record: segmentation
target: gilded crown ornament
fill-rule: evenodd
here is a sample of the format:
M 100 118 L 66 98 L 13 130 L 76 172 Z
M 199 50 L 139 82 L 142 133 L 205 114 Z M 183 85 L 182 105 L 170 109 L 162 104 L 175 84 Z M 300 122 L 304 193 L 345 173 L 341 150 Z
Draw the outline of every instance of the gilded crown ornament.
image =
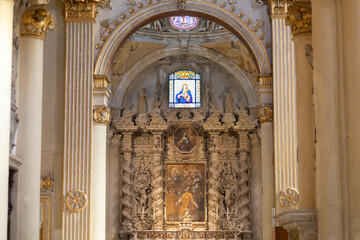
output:
M 93 115 L 94 121 L 95 123 L 102 124 L 109 124 L 110 120 L 110 109 L 108 108 L 96 108 L 94 111 L 94 117 Z
M 68 209 L 75 212 L 81 211 L 86 207 L 87 203 L 87 198 L 86 194 L 83 191 L 77 190 L 69 192 L 68 192 L 65 199 L 65 203 Z
M 292 188 L 286 188 L 279 192 L 279 202 L 281 206 L 282 207 L 288 209 L 293 209 L 299 206 L 299 193 L 296 189 Z
M 293 5 L 288 8 L 288 12 L 287 13 L 288 17 L 286 19 L 286 24 L 291 26 L 292 33 L 293 37 L 304 34 L 311 34 L 312 30 L 312 19 L 311 10 L 305 7 L 302 7 L 297 5 Z
M 44 40 L 45 36 L 46 36 L 47 30 L 51 30 L 55 29 L 55 26 L 53 18 L 49 11 L 48 12 L 45 8 L 42 8 L 34 10 L 29 10 L 24 13 L 22 19 L 21 32 L 21 36 L 25 36 L 38 38 Z
M 260 123 L 268 122 L 272 122 L 273 120 L 273 110 L 269 107 L 259 107 L 257 113 L 257 115 L 260 121 Z

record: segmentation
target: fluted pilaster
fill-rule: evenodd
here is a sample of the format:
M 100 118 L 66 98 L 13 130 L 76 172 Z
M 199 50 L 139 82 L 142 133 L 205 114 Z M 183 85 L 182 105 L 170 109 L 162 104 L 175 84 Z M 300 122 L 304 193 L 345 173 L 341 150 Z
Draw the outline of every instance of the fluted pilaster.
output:
M 296 113 L 296 94 L 295 90 L 296 84 L 294 58 L 294 46 L 291 40 L 291 28 L 285 25 L 285 21 L 287 8 L 286 2 L 282 1 L 273 1 L 271 7 L 273 45 L 273 87 L 274 101 L 273 105 L 274 111 L 274 124 L 275 166 L 275 174 L 276 212 L 284 211 L 278 200 L 280 191 L 290 187 L 293 188 L 298 188 L 296 146 L 297 148 Z
M 65 90 L 65 119 L 64 152 L 63 193 L 65 197 L 71 191 L 82 191 L 88 198 L 89 203 L 85 208 L 74 211 L 70 209 L 65 205 L 63 207 L 62 239 L 66 240 L 75 239 L 90 239 L 90 222 L 91 196 L 90 192 L 91 188 L 91 170 L 93 127 L 93 61 L 94 38 L 93 27 L 96 10 L 96 5 L 92 0 L 87 4 L 82 1 L 64 1 L 65 9 L 66 35 Z

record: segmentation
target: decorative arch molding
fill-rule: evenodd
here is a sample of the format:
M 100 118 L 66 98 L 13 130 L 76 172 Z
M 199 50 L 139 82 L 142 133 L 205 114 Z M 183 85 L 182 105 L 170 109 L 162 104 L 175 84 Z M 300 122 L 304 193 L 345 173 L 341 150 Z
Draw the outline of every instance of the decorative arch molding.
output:
M 159 18 L 169 16 L 183 14 L 194 16 L 204 17 L 219 23 L 225 27 L 238 37 L 246 46 L 254 57 L 260 74 L 266 74 L 271 73 L 271 64 L 263 45 L 251 28 L 234 14 L 214 4 L 211 4 L 205 1 L 193 0 L 188 0 L 186 3 L 186 8 L 179 10 L 177 1 L 164 1 L 151 4 L 131 14 L 118 25 L 107 38 L 100 51 L 95 63 L 94 73 L 100 75 L 106 74 L 109 68 L 110 63 L 117 50 L 122 43 L 137 30 L 144 25 Z
M 122 79 L 116 89 L 116 93 L 112 97 L 110 101 L 110 106 L 115 107 L 121 107 L 122 102 L 126 92 L 132 81 L 136 78 L 137 74 L 155 62 L 165 57 L 168 57 L 176 55 L 183 54 L 183 51 L 178 47 L 166 47 L 153 52 L 144 57 L 143 59 L 135 64 L 123 75 Z M 258 104 L 258 100 L 254 89 L 250 81 L 247 76 L 238 65 L 237 65 L 225 56 L 223 55 L 219 55 L 219 53 L 215 51 L 201 46 L 195 47 L 189 47 L 188 50 L 191 54 L 197 56 L 201 56 L 210 59 L 222 67 L 228 72 L 233 75 L 235 79 L 239 80 L 243 88 L 250 107 L 256 107 Z

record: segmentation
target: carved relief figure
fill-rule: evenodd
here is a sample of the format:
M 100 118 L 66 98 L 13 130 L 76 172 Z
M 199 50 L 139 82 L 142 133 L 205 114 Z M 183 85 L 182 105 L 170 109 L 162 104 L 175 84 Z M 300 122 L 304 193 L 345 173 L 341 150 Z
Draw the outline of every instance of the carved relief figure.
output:
M 147 112 L 146 109 L 147 96 L 146 91 L 148 89 L 144 88 L 140 91 L 138 101 L 138 112 L 141 113 L 145 113 Z
M 191 92 L 188 88 L 188 83 L 187 85 L 186 83 L 182 85 L 182 89 L 180 91 L 176 96 L 176 102 L 179 103 L 192 103 L 192 96 Z
M 232 113 L 234 110 L 234 100 L 231 92 L 231 88 L 230 87 L 226 87 L 226 91 L 223 95 L 224 103 L 224 112 L 227 113 Z

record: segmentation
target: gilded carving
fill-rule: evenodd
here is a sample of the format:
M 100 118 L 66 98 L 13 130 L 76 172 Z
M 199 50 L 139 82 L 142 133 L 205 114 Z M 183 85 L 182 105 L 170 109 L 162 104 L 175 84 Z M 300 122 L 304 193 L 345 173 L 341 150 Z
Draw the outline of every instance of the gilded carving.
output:
M 112 9 L 111 8 L 111 0 L 86 0 L 88 1 L 80 0 L 62 0 L 65 6 L 65 19 L 68 21 L 74 20 L 78 21 L 81 19 L 87 21 L 94 21 L 97 13 L 97 7 L 106 8 Z
M 258 79 L 259 87 L 267 87 L 272 88 L 273 84 L 273 79 L 271 74 L 260 74 L 262 75 L 258 75 Z
M 47 30 L 53 30 L 55 27 L 53 16 L 45 9 L 41 8 L 39 9 L 33 10 L 29 10 L 24 13 L 22 19 L 21 34 L 22 36 L 26 36 L 38 38 L 44 40 L 45 36 L 46 36 Z
M 83 191 L 77 190 L 69 192 L 68 192 L 65 198 L 65 203 L 68 209 L 75 212 L 81 211 L 86 207 L 87 203 L 87 198 L 86 194 Z
M 40 182 L 40 190 L 42 190 L 46 191 L 52 187 L 54 183 L 52 179 L 51 181 L 50 175 L 49 173 L 45 179 L 42 179 L 41 177 Z
M 94 111 L 94 116 L 93 114 L 94 121 L 95 123 L 102 124 L 109 124 L 110 120 L 110 109 L 106 107 L 107 108 L 96 108 Z
M 259 107 L 258 112 L 257 110 L 257 115 L 260 121 L 260 123 L 268 122 L 272 122 L 273 120 L 273 110 L 269 107 Z
M 293 209 L 299 206 L 299 191 L 293 188 L 286 188 L 282 190 L 281 190 L 279 194 L 279 202 L 281 206 L 282 207 L 288 209 Z
M 288 17 L 286 19 L 286 23 L 291 26 L 292 33 L 293 37 L 295 37 L 302 34 L 311 34 L 312 30 L 312 19 L 311 10 L 305 7 L 301 7 L 297 5 L 293 5 L 288 8 L 288 12 L 287 13 Z

